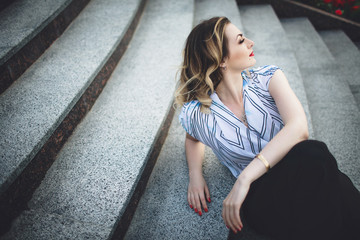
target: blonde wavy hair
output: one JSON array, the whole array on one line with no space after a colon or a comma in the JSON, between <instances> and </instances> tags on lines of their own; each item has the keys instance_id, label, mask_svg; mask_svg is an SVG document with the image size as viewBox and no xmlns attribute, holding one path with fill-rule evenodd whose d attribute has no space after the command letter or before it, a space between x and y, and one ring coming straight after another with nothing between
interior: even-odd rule
<instances>
[{"instance_id":1,"label":"blonde wavy hair","mask_svg":"<svg viewBox=\"0 0 360 240\"><path fill-rule=\"evenodd\" d=\"M204 113L210 113L210 107L213 99L209 98L223 78L222 74L220 70L220 65L224 58L228 56L228 41L225 34L225 30L226 24L230 23L229 19L225 17L215 17L203 21L194 27L187 38L184 50L183 51L183 62L176 75L176 77L180 71L180 75L175 92L175 103L176 107L180 107L185 103L194 100L198 100L201 104L200 111ZM246 69L247 74L250 75L248 69Z\"/></svg>"}]
</instances>

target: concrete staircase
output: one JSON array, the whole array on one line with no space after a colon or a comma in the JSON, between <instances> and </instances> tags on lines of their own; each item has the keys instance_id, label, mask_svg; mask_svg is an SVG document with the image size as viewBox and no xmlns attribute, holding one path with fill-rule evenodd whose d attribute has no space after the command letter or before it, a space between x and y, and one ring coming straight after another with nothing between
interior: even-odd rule
<instances>
[{"instance_id":1,"label":"concrete staircase","mask_svg":"<svg viewBox=\"0 0 360 240\"><path fill-rule=\"evenodd\" d=\"M231 239L236 237L225 228L221 215L222 203L236 180L216 158L211 149L206 147L203 172L209 187L212 201L208 205L210 210L199 217L187 204L188 172L184 147L185 133L178 120L179 109L173 110L173 95L175 88L175 74L181 61L181 53L186 37L196 23L212 16L226 16L253 41L257 63L255 67L267 64L275 64L282 68L291 86L304 108L308 121L310 138L324 141L339 163L339 168L351 178L356 187L360 190L359 131L360 122L359 101L359 50L341 30L317 32L306 18L279 19L270 5L236 5L236 1L194 0L177 1L147 0L91 0L81 11L56 41L4 89L0 97L0 216L2 239ZM45 14L36 24L16 26L0 24L0 32L13 32L17 29L38 28L37 33L24 37L22 44L13 42L12 52L1 55L2 63L7 63L9 59L18 59L19 52L42 31L49 26L49 16L55 20L66 7L70 12L75 1L64 1L58 5L50 4L43 8L24 0L15 2L0 12L0 19L10 18L9 11L22 12L20 6L34 13L37 6ZM243 217L245 228L238 234L243 239L271 239L253 232ZM9 44L6 38L1 38L1 49Z\"/></svg>"}]
</instances>

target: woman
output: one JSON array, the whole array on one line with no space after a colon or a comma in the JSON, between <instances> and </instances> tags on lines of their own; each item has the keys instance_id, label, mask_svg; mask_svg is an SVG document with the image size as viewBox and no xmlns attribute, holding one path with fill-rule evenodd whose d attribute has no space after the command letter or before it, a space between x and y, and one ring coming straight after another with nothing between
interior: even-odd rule
<instances>
[{"instance_id":1,"label":"woman","mask_svg":"<svg viewBox=\"0 0 360 240\"><path fill-rule=\"evenodd\" d=\"M175 95L177 105L182 107L179 119L186 132L185 148L189 171L188 204L197 214L202 215L202 210L208 211L206 199L210 203L210 193L202 174L202 164L205 144L210 147L222 164L226 166L237 179L232 189L223 202L222 216L226 226L236 233L244 228L239 209L243 209L244 217L252 228L257 232L280 239L352 239L360 236L357 230L360 223L360 194L348 177L338 169L337 163L324 142L309 139L307 120L301 104L289 85L284 73L277 65L267 65L249 70L256 62L253 51L254 42L249 39L225 17L217 17L204 21L196 26L188 36L183 54L184 58L180 78Z\"/></svg>"}]
</instances>

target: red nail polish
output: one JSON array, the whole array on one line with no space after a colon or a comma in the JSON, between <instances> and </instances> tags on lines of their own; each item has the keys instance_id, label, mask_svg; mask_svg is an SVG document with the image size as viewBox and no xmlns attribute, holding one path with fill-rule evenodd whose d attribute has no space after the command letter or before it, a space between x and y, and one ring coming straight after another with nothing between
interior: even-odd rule
<instances>
[{"instance_id":1,"label":"red nail polish","mask_svg":"<svg viewBox=\"0 0 360 240\"><path fill-rule=\"evenodd\" d=\"M190 208L194 208L193 207L190 203Z\"/></svg>"},{"instance_id":2,"label":"red nail polish","mask_svg":"<svg viewBox=\"0 0 360 240\"><path fill-rule=\"evenodd\" d=\"M241 231L241 228L238 228L239 231Z\"/></svg>"},{"instance_id":3,"label":"red nail polish","mask_svg":"<svg viewBox=\"0 0 360 240\"><path fill-rule=\"evenodd\" d=\"M208 199L209 202L211 202L210 196Z\"/></svg>"},{"instance_id":4,"label":"red nail polish","mask_svg":"<svg viewBox=\"0 0 360 240\"><path fill-rule=\"evenodd\" d=\"M197 214L198 210L195 208L196 209L194 209Z\"/></svg>"},{"instance_id":5,"label":"red nail polish","mask_svg":"<svg viewBox=\"0 0 360 240\"><path fill-rule=\"evenodd\" d=\"M228 229L230 228L226 225L226 226Z\"/></svg>"},{"instance_id":6,"label":"red nail polish","mask_svg":"<svg viewBox=\"0 0 360 240\"><path fill-rule=\"evenodd\" d=\"M206 212L208 212L208 209L206 208L203 210Z\"/></svg>"},{"instance_id":7,"label":"red nail polish","mask_svg":"<svg viewBox=\"0 0 360 240\"><path fill-rule=\"evenodd\" d=\"M199 215L202 216L202 212L200 211L199 210Z\"/></svg>"},{"instance_id":8,"label":"red nail polish","mask_svg":"<svg viewBox=\"0 0 360 240\"><path fill-rule=\"evenodd\" d=\"M238 232L235 230L232 231L236 234Z\"/></svg>"}]
</instances>

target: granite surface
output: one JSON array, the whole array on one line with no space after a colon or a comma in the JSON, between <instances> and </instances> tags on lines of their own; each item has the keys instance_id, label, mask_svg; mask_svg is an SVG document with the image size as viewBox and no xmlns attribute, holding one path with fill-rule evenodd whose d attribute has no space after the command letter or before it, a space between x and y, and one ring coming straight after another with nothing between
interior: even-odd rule
<instances>
[{"instance_id":1,"label":"granite surface","mask_svg":"<svg viewBox=\"0 0 360 240\"><path fill-rule=\"evenodd\" d=\"M0 194L8 187L37 153L74 106L91 83L118 45L126 31L135 13L140 1L125 0L121 1L109 0L106 5L101 1L92 1L81 13L57 41L15 82L0 97Z\"/></svg>"},{"instance_id":2,"label":"granite surface","mask_svg":"<svg viewBox=\"0 0 360 240\"><path fill-rule=\"evenodd\" d=\"M231 190L236 180L228 169L220 163L210 148L205 145L205 154L203 164L203 175L208 185L211 196L211 203L207 203L209 210L207 213L202 210L202 216L197 215L189 206L187 200L188 174L184 143L185 141L185 132L178 120L179 110L177 109L167 138L153 171L144 194L140 201L127 233L125 239L217 239L225 239L238 237L242 239L256 239L263 240L271 239L257 233L247 225L245 218L243 218L244 228L240 233L229 235L229 231L226 227L221 215L222 207L222 202ZM212 0L210 1L195 1L194 20L194 24L214 16L226 16L242 30L241 21L238 8L234 0L218 1Z\"/></svg>"},{"instance_id":3,"label":"granite surface","mask_svg":"<svg viewBox=\"0 0 360 240\"><path fill-rule=\"evenodd\" d=\"M140 177L156 135L160 130L172 99L175 85L174 75L179 62L184 41L182 37L189 33L192 21L193 8L189 1L168 1L156 0L148 1L139 24L128 48L101 94L90 111L78 126L58 155L56 160L47 173L43 181L28 204L30 211L41 212L59 215L64 219L102 225L93 229L94 233L106 231L107 237L102 239L106 239L110 237L124 211ZM11 230L9 234L29 222L33 216L25 211ZM54 225L32 234L54 233L58 227ZM100 4L95 8L106 8Z\"/></svg>"},{"instance_id":4,"label":"granite surface","mask_svg":"<svg viewBox=\"0 0 360 240\"><path fill-rule=\"evenodd\" d=\"M336 30L328 30L318 31L319 34L329 50L336 60L337 64L337 69L341 71L342 75L347 81L350 87L350 89L355 98L358 107L360 110L360 67L360 53L358 47L342 30L338 29Z\"/></svg>"},{"instance_id":5,"label":"granite surface","mask_svg":"<svg viewBox=\"0 0 360 240\"><path fill-rule=\"evenodd\" d=\"M3 239L13 239L15 235L22 239L51 239L55 236L65 239L109 239L127 205L143 169L147 155L163 122L173 95L175 83L174 75L181 60L181 51L192 24L214 15L228 15L231 21L251 39L255 41L254 50L258 65L275 64L282 68L290 84L303 106L309 121L310 138L320 139L325 142L338 161L341 169L349 175L359 189L359 149L359 113L350 89L335 71L334 58L319 37L315 35L308 22L302 19L279 21L269 5L251 6L241 6L239 16L234 10L238 10L232 1L228 0L219 4L215 1L172 1L149 0L141 20L130 45L92 109L78 126L63 148L29 203L29 208L14 223L12 229ZM211 193L209 212L198 215L188 206L186 197L188 180L184 143L185 133L177 118L179 111L176 111L169 133L127 233L125 239L218 239L235 238L226 228L221 217L222 202L231 189L235 180L228 169L221 165L210 149L206 147L203 172ZM30 112L11 113L4 119L1 110L6 113L10 109L21 109L19 104L3 104L0 96L0 119L11 123L12 116L19 118L18 114L25 116L27 125L44 125ZM245 220L244 230L240 233L242 239L269 239L257 234L248 227ZM49 117L54 115L52 108L56 103L48 96L40 103ZM60 85L55 85L59 93L51 91L50 96L72 100L68 94L69 88L62 90ZM70 49L66 55L62 55L62 67L75 62L63 56L72 56ZM5 145L9 139L22 140L22 135L12 134L0 142ZM88 5L108 13L99 2L93 1ZM57 49L56 45L45 58L49 59L47 75L51 73L51 52ZM81 44L88 45L94 52L94 57L102 53L84 40ZM44 85L54 84L50 77L40 79ZM35 70L25 76L40 76ZM72 77L71 85L75 85L78 78ZM25 91L26 85L14 89ZM90 69L83 67L82 71L89 73ZM44 100L48 101L51 108L46 107ZM23 128L24 124L17 126L16 131ZM69 68L59 73L64 76ZM78 76L74 72L65 76ZM28 85L34 93L38 90ZM304 44L303 48L296 48L299 44ZM87 18L79 18L88 23ZM30 108L38 109L36 104ZM9 153L0 153L2 157Z\"/></svg>"},{"instance_id":6,"label":"granite surface","mask_svg":"<svg viewBox=\"0 0 360 240\"><path fill-rule=\"evenodd\" d=\"M281 22L292 45L303 77L307 95L310 103L309 108L311 113L314 129L314 133L317 140L324 141L336 159L340 170L349 176L356 187L360 190L360 163L359 159L360 153L360 113L354 97L351 91L347 80L343 76L344 73L338 68L338 64L322 39L307 18L293 18L291 19L282 19ZM303 46L298 49L299 45Z\"/></svg>"},{"instance_id":7,"label":"granite surface","mask_svg":"<svg viewBox=\"0 0 360 240\"><path fill-rule=\"evenodd\" d=\"M0 36L0 95L29 68L64 31L83 9L90 0L64 1L24 1L20 0L15 2L0 13L0 33L4 34Z\"/></svg>"},{"instance_id":8,"label":"granite surface","mask_svg":"<svg viewBox=\"0 0 360 240\"><path fill-rule=\"evenodd\" d=\"M185 132L178 120L179 109L176 110L169 133L153 171L144 194L141 199L125 238L130 240L139 239L228 239L229 231L226 227L221 215L222 209L222 203L231 190L236 180L229 170L223 165L220 162L209 147L205 146L205 151L203 163L203 176L210 190L211 203L207 202L208 212L204 212L203 208L201 217L189 207L187 199L188 175L188 170L185 152ZM246 219L242 217L244 227L242 231L231 235L245 240L250 239L269 240L271 239L257 233L247 225Z\"/></svg>"},{"instance_id":9,"label":"granite surface","mask_svg":"<svg viewBox=\"0 0 360 240\"><path fill-rule=\"evenodd\" d=\"M51 214L44 212L31 210L23 213L13 224L14 226L13 231L0 238L3 240L12 240L16 239L27 240L44 240L55 239L59 240L72 239L76 239L80 240L85 239L107 239L109 229L105 228L100 224L77 221L73 219L69 219L60 215L55 213ZM97 232L93 230L97 228Z\"/></svg>"},{"instance_id":10,"label":"granite surface","mask_svg":"<svg viewBox=\"0 0 360 240\"><path fill-rule=\"evenodd\" d=\"M74 130L91 108L104 87L120 59L126 50L140 18L146 1L142 1L136 11L135 16L131 19L131 23L128 27L120 42L116 47L112 54L108 59L84 93L61 123L52 134L51 136L31 161L24 169L21 173L0 197L0 234L7 231L10 227L10 221L19 215L23 210L27 208L27 204L36 188L39 186L49 168L55 160L58 153Z\"/></svg>"},{"instance_id":11,"label":"granite surface","mask_svg":"<svg viewBox=\"0 0 360 240\"><path fill-rule=\"evenodd\" d=\"M34 0L30 1L26 0L18 0L9 5L5 10L0 12L0 66L9 59L9 57L19 50L21 48L38 33L50 22L65 8L73 1L71 0L50 0L46 1L40 0Z\"/></svg>"}]
</instances>

